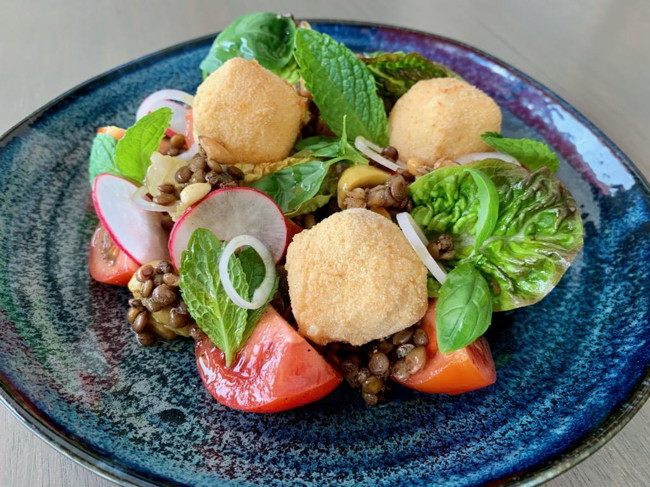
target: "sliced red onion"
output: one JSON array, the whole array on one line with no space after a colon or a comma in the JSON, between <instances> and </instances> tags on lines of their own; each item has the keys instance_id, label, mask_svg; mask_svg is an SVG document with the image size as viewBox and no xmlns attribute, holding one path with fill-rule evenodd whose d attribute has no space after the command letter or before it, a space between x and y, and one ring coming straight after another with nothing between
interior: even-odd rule
<instances>
[{"instance_id":1,"label":"sliced red onion","mask_svg":"<svg viewBox=\"0 0 650 487\"><path fill-rule=\"evenodd\" d=\"M231 240L226 246L220 258L219 265L219 275L225 291L228 296L236 305L246 309L257 309L263 306L267 301L272 291L276 275L276 271L273 258L268 248L258 239L250 235L239 235ZM256 251L264 263L265 269L265 276L259 287L255 290L251 301L248 301L239 294L235 289L232 283L228 270L228 265L231 257L240 247L250 246Z\"/></svg>"},{"instance_id":2,"label":"sliced red onion","mask_svg":"<svg viewBox=\"0 0 650 487\"><path fill-rule=\"evenodd\" d=\"M183 134L185 133L186 125L186 120L185 115L186 109L182 104L167 100L158 100L154 103L149 104L146 99L137 111L136 120L138 120L151 112L164 107L170 108L172 112L172 116L169 128L174 134L178 133ZM167 135L169 135L169 131L167 131Z\"/></svg>"},{"instance_id":3,"label":"sliced red onion","mask_svg":"<svg viewBox=\"0 0 650 487\"><path fill-rule=\"evenodd\" d=\"M473 162L488 159L499 159L505 162L520 165L520 163L513 157L507 154L499 152L476 152L474 153L466 154L456 159L456 162L461 165L465 165Z\"/></svg>"},{"instance_id":4,"label":"sliced red onion","mask_svg":"<svg viewBox=\"0 0 650 487\"><path fill-rule=\"evenodd\" d=\"M170 128L174 133L186 134L186 120L185 113L188 107L192 107L194 97L187 93L179 90L169 89L164 89L155 92L146 97L139 107L136 113L136 121L149 113L163 107L169 107L172 111L172 119L170 123Z\"/></svg>"},{"instance_id":5,"label":"sliced red onion","mask_svg":"<svg viewBox=\"0 0 650 487\"><path fill-rule=\"evenodd\" d=\"M436 280L443 284L446 280L446 272L435 260L428 251L426 247L427 241L420 227L413 219L409 213L403 212L396 215L397 222L405 236L416 253Z\"/></svg>"},{"instance_id":6,"label":"sliced red onion","mask_svg":"<svg viewBox=\"0 0 650 487\"><path fill-rule=\"evenodd\" d=\"M382 148L368 140L360 136L357 136L354 144L356 148L366 156L372 160L395 172L401 169L405 170L406 166L400 162L393 162L381 155Z\"/></svg>"},{"instance_id":7,"label":"sliced red onion","mask_svg":"<svg viewBox=\"0 0 650 487\"><path fill-rule=\"evenodd\" d=\"M145 195L147 194L147 190L146 186L141 186L132 194L131 198L133 202L142 208L147 211L158 212L167 212L173 209L169 206L164 206L145 199Z\"/></svg>"}]
</instances>

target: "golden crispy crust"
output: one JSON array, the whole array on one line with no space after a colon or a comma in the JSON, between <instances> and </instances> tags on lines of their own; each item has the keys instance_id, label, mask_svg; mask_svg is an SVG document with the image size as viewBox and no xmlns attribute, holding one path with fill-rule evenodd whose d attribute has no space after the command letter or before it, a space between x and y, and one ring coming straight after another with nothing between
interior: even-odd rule
<instances>
[{"instance_id":1,"label":"golden crispy crust","mask_svg":"<svg viewBox=\"0 0 650 487\"><path fill-rule=\"evenodd\" d=\"M454 159L469 153L493 150L480 139L480 135L487 131L499 132L501 125L501 111L493 99L477 88L461 80L453 78L439 78L419 81L404 95L397 102L389 115L389 134L390 144L398 149L401 159L405 161L416 158L426 163L433 163L441 158Z\"/></svg>"},{"instance_id":2,"label":"golden crispy crust","mask_svg":"<svg viewBox=\"0 0 650 487\"><path fill-rule=\"evenodd\" d=\"M241 58L234 58L229 60L204 80L198 89L194 100L193 115L195 136L208 136L220 144L238 160L234 162L252 164L278 161L287 157L296 140L300 129L307 119L307 100L302 97L286 82L254 61L245 60ZM226 164L234 161L218 161Z\"/></svg>"},{"instance_id":3,"label":"golden crispy crust","mask_svg":"<svg viewBox=\"0 0 650 487\"><path fill-rule=\"evenodd\" d=\"M288 248L286 263L292 309L299 326L300 333L319 344L340 341L358 345L392 334L413 324L422 318L427 308L426 269L396 224L384 217L365 209L351 209L334 214L311 229L298 234Z\"/></svg>"}]
</instances>

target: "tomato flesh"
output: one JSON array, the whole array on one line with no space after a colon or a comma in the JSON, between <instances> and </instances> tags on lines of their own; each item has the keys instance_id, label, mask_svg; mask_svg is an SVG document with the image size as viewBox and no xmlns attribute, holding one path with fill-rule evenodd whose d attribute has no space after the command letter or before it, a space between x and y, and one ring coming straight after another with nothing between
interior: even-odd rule
<instances>
[{"instance_id":1,"label":"tomato flesh","mask_svg":"<svg viewBox=\"0 0 650 487\"><path fill-rule=\"evenodd\" d=\"M288 232L287 237L287 242L290 243L297 234L303 231L303 228L299 225L289 218L285 218L286 224Z\"/></svg>"},{"instance_id":2,"label":"tomato flesh","mask_svg":"<svg viewBox=\"0 0 650 487\"><path fill-rule=\"evenodd\" d=\"M187 108L185 112L185 116L186 126L185 132L186 148L188 149L192 146L194 142L193 123L193 113L192 108Z\"/></svg>"},{"instance_id":3,"label":"tomato flesh","mask_svg":"<svg viewBox=\"0 0 650 487\"><path fill-rule=\"evenodd\" d=\"M92 278L102 283L126 286L134 273L138 270L139 264L129 257L117 246L103 226L99 224L96 229L91 240L89 255L89 270Z\"/></svg>"},{"instance_id":4,"label":"tomato flesh","mask_svg":"<svg viewBox=\"0 0 650 487\"><path fill-rule=\"evenodd\" d=\"M270 305L245 345L236 356L230 368L225 366L225 355L205 337L197 341L195 350L198 370L205 386L213 397L220 403L232 408L250 412L269 413L295 408L318 400L330 393L341 383L341 377L329 363L273 309Z\"/></svg>"},{"instance_id":5,"label":"tomato flesh","mask_svg":"<svg viewBox=\"0 0 650 487\"><path fill-rule=\"evenodd\" d=\"M96 133L106 134L111 136L117 140L120 140L123 136L126 130L122 128L115 126L103 126L98 129Z\"/></svg>"},{"instance_id":6,"label":"tomato flesh","mask_svg":"<svg viewBox=\"0 0 650 487\"><path fill-rule=\"evenodd\" d=\"M422 325L429 337L429 343L427 347L427 361L423 369L400 383L410 388L427 393L444 393L454 395L482 388L492 384L496 381L496 370L487 339L481 337L465 348L446 354L439 352L436 337L436 325L435 316L436 300L432 300L429 308L422 321Z\"/></svg>"}]
</instances>

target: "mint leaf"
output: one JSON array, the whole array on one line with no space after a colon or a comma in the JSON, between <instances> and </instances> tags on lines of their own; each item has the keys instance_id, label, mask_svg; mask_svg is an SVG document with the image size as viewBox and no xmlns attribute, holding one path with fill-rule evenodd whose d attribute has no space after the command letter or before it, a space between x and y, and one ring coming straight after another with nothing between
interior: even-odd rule
<instances>
[{"instance_id":1,"label":"mint leaf","mask_svg":"<svg viewBox=\"0 0 650 487\"><path fill-rule=\"evenodd\" d=\"M89 181L91 184L97 175L104 173L109 173L121 176L121 174L115 165L115 154L118 141L113 137L107 134L100 133L95 136L92 146L89 163Z\"/></svg>"},{"instance_id":2,"label":"mint leaf","mask_svg":"<svg viewBox=\"0 0 650 487\"><path fill-rule=\"evenodd\" d=\"M180 275L180 285L185 302L191 315L199 327L219 349L224 352L227 366L231 365L236 353L243 344L243 340L247 327L248 311L234 304L226 294L219 276L219 260L226 244L218 240L213 233L205 229L195 229L188 244L188 250L182 252ZM248 285L240 260L231 257L228 268L233 286L243 296L248 296Z\"/></svg>"},{"instance_id":3,"label":"mint leaf","mask_svg":"<svg viewBox=\"0 0 650 487\"><path fill-rule=\"evenodd\" d=\"M249 247L240 252L237 258L240 262L248 284L248 288L249 292L248 299L252 299L254 292L261 284L265 276L265 267L261 258L254 249ZM265 304L260 308L253 310L247 310L247 319L246 326L242 335L241 340L242 346L246 342L252 332L266 310L268 305L275 295L279 284L279 278L276 276L273 288Z\"/></svg>"},{"instance_id":4,"label":"mint leaf","mask_svg":"<svg viewBox=\"0 0 650 487\"><path fill-rule=\"evenodd\" d=\"M159 148L160 142L170 122L172 115L171 109L164 107L145 115L126 131L122 139L118 142L115 154L115 165L120 175L127 178L140 185L143 183L150 161L151 154Z\"/></svg>"},{"instance_id":5,"label":"mint leaf","mask_svg":"<svg viewBox=\"0 0 650 487\"><path fill-rule=\"evenodd\" d=\"M447 276L447 280L439 289L439 298L436 309L436 331L439 349L443 353L448 353L465 347L484 334L491 323L492 309L492 299L487 282L478 270L469 261L456 266Z\"/></svg>"},{"instance_id":6,"label":"mint leaf","mask_svg":"<svg viewBox=\"0 0 650 487\"><path fill-rule=\"evenodd\" d=\"M347 116L348 139L353 140L359 135L382 146L387 145L387 119L383 102L377 93L374 79L362 61L358 59L353 52L327 35L311 30L299 29L296 33L296 48L294 54L306 85L320 111L321 116L335 134L342 136L344 116Z\"/></svg>"},{"instance_id":7,"label":"mint leaf","mask_svg":"<svg viewBox=\"0 0 650 487\"><path fill-rule=\"evenodd\" d=\"M220 241L211 231L204 229L195 229L188 244L188 249L182 253L180 273L180 285L187 308L198 326L225 355L226 365L230 366L236 354L246 342L277 290L278 282L276 277L273 290L264 306L254 310L248 310L240 307L233 303L224 290L219 274L219 261L227 243ZM235 290L242 296L250 299L265 277L265 267L259 255L251 248L247 248L236 256L232 256L228 264L228 271Z\"/></svg>"},{"instance_id":8,"label":"mint leaf","mask_svg":"<svg viewBox=\"0 0 650 487\"><path fill-rule=\"evenodd\" d=\"M520 162L525 167L531 171L534 171L543 167L548 167L553 174L559 169L559 161L556 155L547 144L530 139L521 139L505 138L495 132L486 132L480 136L484 142L496 150L512 156Z\"/></svg>"},{"instance_id":9,"label":"mint leaf","mask_svg":"<svg viewBox=\"0 0 650 487\"><path fill-rule=\"evenodd\" d=\"M249 296L244 296L251 300L254 292L261 284L265 276L265 268L262 260L258 253L253 248L249 247L240 252L237 257L240 261L249 286Z\"/></svg>"}]
</instances>

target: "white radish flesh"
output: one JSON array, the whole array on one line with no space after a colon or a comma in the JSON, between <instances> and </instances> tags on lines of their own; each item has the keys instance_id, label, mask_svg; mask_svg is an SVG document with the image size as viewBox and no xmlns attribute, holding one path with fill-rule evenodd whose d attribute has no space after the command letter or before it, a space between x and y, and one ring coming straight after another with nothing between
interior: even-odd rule
<instances>
[{"instance_id":1,"label":"white radish flesh","mask_svg":"<svg viewBox=\"0 0 650 487\"><path fill-rule=\"evenodd\" d=\"M167 241L167 235L161 225L161 214L145 210L133 201L133 194L138 190L138 186L123 178L110 174L101 174L94 179L93 186L93 203L98 216L104 226L117 246L139 265L155 260L163 260L168 258Z\"/></svg>"},{"instance_id":2,"label":"white radish flesh","mask_svg":"<svg viewBox=\"0 0 650 487\"><path fill-rule=\"evenodd\" d=\"M267 301L272 291L276 273L273 257L267 247L258 239L250 235L239 235L231 240L226 246L221 256L219 263L219 273L225 292L236 305L246 309L257 309L263 306ZM228 269L228 265L231 258L238 249L247 246L252 247L258 254L262 260L265 267L265 276L262 282L256 290L254 290L251 302L241 296L233 286Z\"/></svg>"},{"instance_id":3,"label":"white radish flesh","mask_svg":"<svg viewBox=\"0 0 650 487\"><path fill-rule=\"evenodd\" d=\"M447 275L445 271L435 260L428 251L426 247L427 242L422 231L418 225L413 219L410 214L404 212L396 215L397 222L405 236L416 253L436 280L443 284L446 280Z\"/></svg>"},{"instance_id":4,"label":"white radish flesh","mask_svg":"<svg viewBox=\"0 0 650 487\"><path fill-rule=\"evenodd\" d=\"M239 235L250 235L261 241L270 251L276 263L281 259L288 243L288 232L285 218L281 210L273 200L263 193L251 188L237 187L221 189L214 191L194 206L187 210L174 226L169 239L169 253L173 264L179 268L182 251L187 249L189 239L196 228L204 228L210 230L221 240L228 241Z\"/></svg>"}]
</instances>

